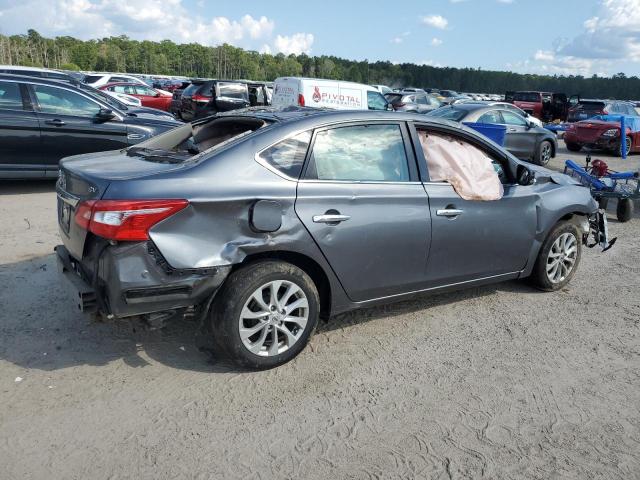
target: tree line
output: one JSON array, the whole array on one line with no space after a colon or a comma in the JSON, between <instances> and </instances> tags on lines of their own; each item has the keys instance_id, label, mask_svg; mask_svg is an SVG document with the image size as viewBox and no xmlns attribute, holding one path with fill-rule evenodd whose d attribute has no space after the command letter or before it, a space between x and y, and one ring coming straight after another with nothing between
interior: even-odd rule
<instances>
[{"instance_id":1,"label":"tree line","mask_svg":"<svg viewBox=\"0 0 640 480\"><path fill-rule=\"evenodd\" d=\"M468 68L438 67L408 63L397 64L386 61L355 61L327 55L322 56L271 54L247 50L226 44L218 46L205 46L195 43L177 44L167 39L159 42L132 40L125 35L85 41L68 36L45 38L33 29L24 35L0 36L0 64L22 65L71 70L105 71L128 73L173 75L211 78L272 80L279 76L301 76L345 80L371 84L450 89L464 92L501 93L510 90L538 90L580 95L587 97L626 99L640 99L640 78L619 73L609 77L593 75L593 77L525 74Z\"/></svg>"}]
</instances>

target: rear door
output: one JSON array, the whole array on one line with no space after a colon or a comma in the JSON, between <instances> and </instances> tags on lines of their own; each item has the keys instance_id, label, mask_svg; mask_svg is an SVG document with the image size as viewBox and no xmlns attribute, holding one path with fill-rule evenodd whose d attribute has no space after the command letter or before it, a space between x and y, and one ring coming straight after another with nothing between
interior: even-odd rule
<instances>
[{"instance_id":1,"label":"rear door","mask_svg":"<svg viewBox=\"0 0 640 480\"><path fill-rule=\"evenodd\" d=\"M525 266L536 234L536 194L533 186L522 187L505 176L503 181L504 195L500 200L489 201L465 200L458 195L450 183L443 181L431 181L427 173L431 153L423 151L420 142L416 139L418 159L424 168L424 187L428 193L432 224L432 238L428 264L427 279L429 288L520 272ZM500 152L484 147L482 151L505 173L508 159ZM417 129L432 134L454 137L461 143L469 143L476 147L480 146L455 133L434 131L427 125L416 125Z\"/></svg>"},{"instance_id":2,"label":"rear door","mask_svg":"<svg viewBox=\"0 0 640 480\"><path fill-rule=\"evenodd\" d=\"M33 110L26 85L17 81L0 80L0 170L43 170L45 167L41 158L40 135L40 128L37 116Z\"/></svg>"},{"instance_id":3,"label":"rear door","mask_svg":"<svg viewBox=\"0 0 640 480\"><path fill-rule=\"evenodd\" d=\"M303 177L298 186L296 205L296 213L328 260L352 301L360 301L394 295L422 288L425 278L431 231L428 198L418 178L412 149L408 148L408 135L405 124L400 122L362 123L320 129L315 132Z\"/></svg>"},{"instance_id":4,"label":"rear door","mask_svg":"<svg viewBox=\"0 0 640 480\"><path fill-rule=\"evenodd\" d=\"M135 91L135 96L141 100L143 106L146 106L163 110L165 109L165 101L157 93L157 92L149 87L142 85L139 85L132 87Z\"/></svg>"},{"instance_id":5,"label":"rear door","mask_svg":"<svg viewBox=\"0 0 640 480\"><path fill-rule=\"evenodd\" d=\"M118 118L108 121L99 121L95 118L101 108L100 104L89 98L75 91L62 87L48 85L32 84L30 88L33 96L41 133L41 156L50 168L56 168L60 159L67 156L85 153L117 149L128 145L127 136L127 127L122 118Z\"/></svg>"}]
</instances>

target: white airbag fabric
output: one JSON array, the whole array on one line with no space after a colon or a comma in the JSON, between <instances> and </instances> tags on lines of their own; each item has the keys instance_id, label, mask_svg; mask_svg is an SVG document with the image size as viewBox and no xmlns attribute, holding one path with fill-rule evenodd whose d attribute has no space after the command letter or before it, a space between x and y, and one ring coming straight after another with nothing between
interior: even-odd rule
<instances>
[{"instance_id":1,"label":"white airbag fabric","mask_svg":"<svg viewBox=\"0 0 640 480\"><path fill-rule=\"evenodd\" d=\"M499 178L493 166L491 158L475 146L448 136L434 134L423 131L418 131L419 137L427 163L430 181L445 181L450 183L458 195L466 200L498 200L502 198L504 191Z\"/></svg>"}]
</instances>

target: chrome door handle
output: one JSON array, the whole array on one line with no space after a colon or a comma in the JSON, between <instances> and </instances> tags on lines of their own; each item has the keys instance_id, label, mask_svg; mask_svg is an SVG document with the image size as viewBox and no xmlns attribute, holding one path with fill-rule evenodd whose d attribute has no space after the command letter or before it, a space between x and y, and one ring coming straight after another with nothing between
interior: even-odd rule
<instances>
[{"instance_id":1,"label":"chrome door handle","mask_svg":"<svg viewBox=\"0 0 640 480\"><path fill-rule=\"evenodd\" d=\"M455 217L463 213L463 210L459 209L440 209L436 211L436 215L439 216L451 217Z\"/></svg>"},{"instance_id":2,"label":"chrome door handle","mask_svg":"<svg viewBox=\"0 0 640 480\"><path fill-rule=\"evenodd\" d=\"M351 218L349 215L333 214L324 214L322 215L316 215L312 217L313 223L328 223L326 224L335 223L339 223L343 221L349 220Z\"/></svg>"},{"instance_id":3,"label":"chrome door handle","mask_svg":"<svg viewBox=\"0 0 640 480\"><path fill-rule=\"evenodd\" d=\"M59 119L54 119L52 120L47 120L43 123L50 125L59 126L64 126L65 124L65 122Z\"/></svg>"},{"instance_id":4,"label":"chrome door handle","mask_svg":"<svg viewBox=\"0 0 640 480\"><path fill-rule=\"evenodd\" d=\"M509 128L508 131L511 132L515 132L518 130L515 128Z\"/></svg>"}]
</instances>

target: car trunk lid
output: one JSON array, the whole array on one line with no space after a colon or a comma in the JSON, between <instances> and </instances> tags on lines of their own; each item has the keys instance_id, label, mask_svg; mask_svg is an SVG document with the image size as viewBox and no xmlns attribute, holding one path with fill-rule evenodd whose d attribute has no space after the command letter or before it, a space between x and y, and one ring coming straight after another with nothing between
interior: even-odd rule
<instances>
[{"instance_id":1,"label":"car trunk lid","mask_svg":"<svg viewBox=\"0 0 640 480\"><path fill-rule=\"evenodd\" d=\"M615 123L609 122L604 122L595 120L593 121L576 123L576 129L578 137L581 143L590 143L595 142L607 129L619 127Z\"/></svg>"}]
</instances>

